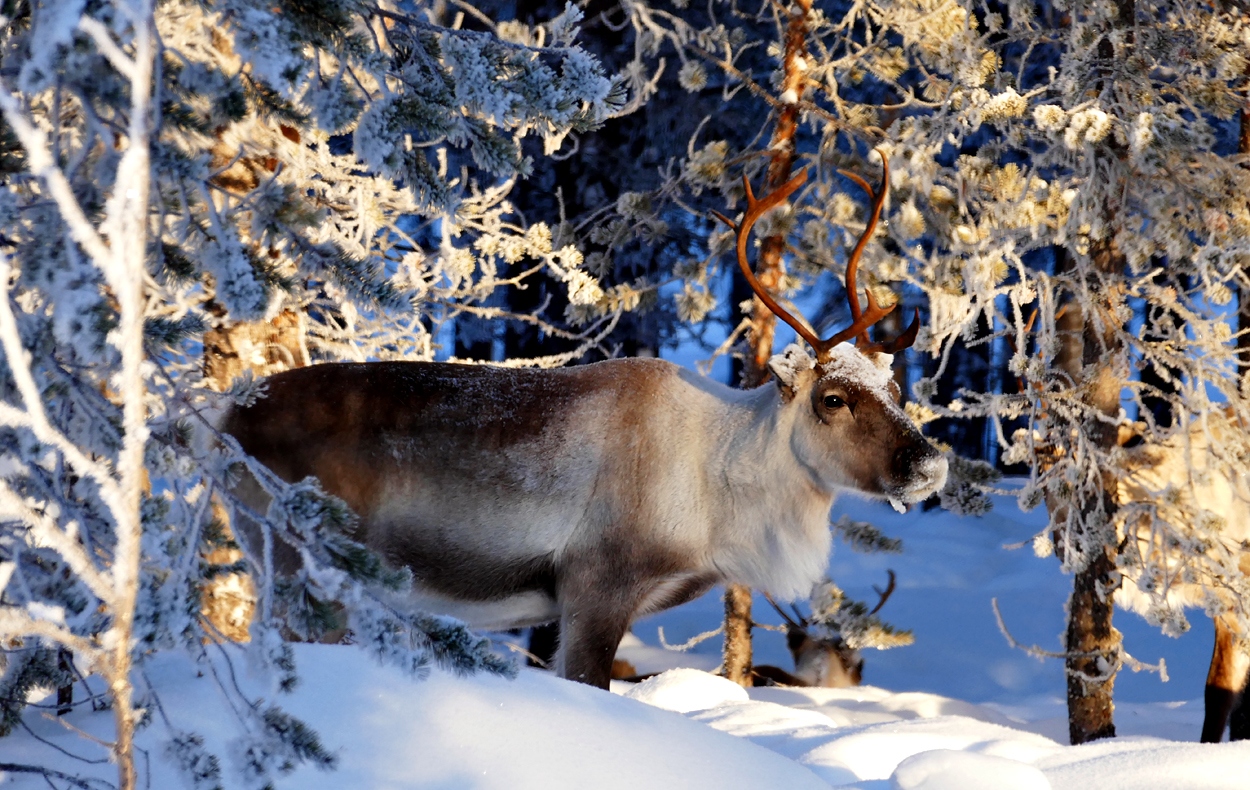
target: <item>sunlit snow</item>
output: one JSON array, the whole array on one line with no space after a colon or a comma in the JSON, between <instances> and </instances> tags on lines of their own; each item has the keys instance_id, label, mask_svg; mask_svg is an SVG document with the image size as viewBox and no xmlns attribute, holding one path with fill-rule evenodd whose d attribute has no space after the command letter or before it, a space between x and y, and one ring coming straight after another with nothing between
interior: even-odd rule
<instances>
[{"instance_id":1,"label":"sunlit snow","mask_svg":"<svg viewBox=\"0 0 1250 790\"><path fill-rule=\"evenodd\" d=\"M1126 631L1130 650L1144 659L1166 658L1174 680L1164 685L1156 676L1123 674L1117 682L1117 739L1076 747L1067 746L1062 670L1010 648L997 630L988 599L998 597L1009 626L1020 641L1056 649L1068 583L1053 561L1001 547L1032 536L1042 514L1020 514L1011 499L998 499L996 510L980 520L918 511L899 516L884 505L844 498L834 512L873 522L905 543L903 555L857 555L837 546L831 570L841 586L865 599L893 568L899 586L881 614L898 627L915 629L916 645L884 652L865 650L867 686L847 689L742 688L706 672L718 664L719 641L715 637L682 654L659 647L658 628L674 643L717 626L721 606L715 594L638 623L618 654L646 672L677 668L639 684L615 681L611 693L564 681L537 670L523 670L516 681L480 676L461 678L436 671L419 683L347 646L297 645L296 651L303 682L292 695L269 695L267 681L249 676L245 659L235 663L246 694L276 703L314 727L338 759L337 771L300 768L277 782L276 788L451 789L650 788L859 788L863 790L1080 790L1219 790L1243 787L1250 762L1250 742L1198 745L1210 625L1176 641L1160 637L1134 615L1117 612L1117 626ZM166 653L149 662L142 679L158 689L164 710L139 736L140 764L154 788L183 786L161 752L173 729L202 733L209 750L224 757L227 787L240 785L230 771L229 743L238 736L236 715L216 690L209 666ZM115 780L114 765L77 763L53 747L94 760L104 759L104 749L32 708L24 719L32 734L20 730L0 741L0 762L46 765L87 777ZM79 706L64 722L107 740L112 715ZM789 667L781 635L757 631L756 661ZM46 788L43 778L9 773L0 786ZM757 599L756 620L777 621L776 617Z\"/></svg>"}]
</instances>

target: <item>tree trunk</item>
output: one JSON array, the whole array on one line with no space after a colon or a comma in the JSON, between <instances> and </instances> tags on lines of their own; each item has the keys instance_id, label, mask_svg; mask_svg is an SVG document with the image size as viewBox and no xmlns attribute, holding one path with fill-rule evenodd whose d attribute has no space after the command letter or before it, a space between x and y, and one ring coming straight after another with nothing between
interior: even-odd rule
<instances>
[{"instance_id":1,"label":"tree trunk","mask_svg":"<svg viewBox=\"0 0 1250 790\"><path fill-rule=\"evenodd\" d=\"M772 158L768 169L766 185L760 196L770 193L789 180L796 155L795 138L799 117L799 104L804 91L804 66L799 63L805 56L805 43L810 0L798 0L785 32L785 52L782 97L787 103L779 110L769 148ZM741 585L729 585L725 594L725 638L723 659L726 678L744 686L751 686L752 644L751 590ZM750 353L745 363L741 383L744 389L758 387L769 378L767 365L772 353L777 318L757 296L753 301L749 335ZM773 235L763 239L755 268L755 274L762 287L771 293L776 293L784 275L782 256L785 248L785 235Z\"/></svg>"},{"instance_id":2,"label":"tree trunk","mask_svg":"<svg viewBox=\"0 0 1250 790\"><path fill-rule=\"evenodd\" d=\"M250 370L257 378L310 364L306 335L306 317L301 313L287 309L269 322L239 323L230 324L223 322L206 332L204 338L203 370L206 382L213 391L222 392L228 390L233 380ZM211 301L206 307L207 311L220 319L225 317L225 310Z\"/></svg>"},{"instance_id":3,"label":"tree trunk","mask_svg":"<svg viewBox=\"0 0 1250 790\"><path fill-rule=\"evenodd\" d=\"M1239 292L1238 329L1239 333L1236 340L1239 359L1239 368L1243 376L1250 370L1250 294L1249 289L1243 286ZM1250 107L1243 107L1240 116L1238 153L1243 154L1250 153Z\"/></svg>"},{"instance_id":4,"label":"tree trunk","mask_svg":"<svg viewBox=\"0 0 1250 790\"><path fill-rule=\"evenodd\" d=\"M1070 741L1073 745L1115 736L1113 689L1123 637L1112 625L1114 591L1122 580L1116 568L1119 543L1115 527L1118 481L1115 471L1104 467L1097 472L1096 486L1085 480L1069 505L1080 513L1069 512L1067 540L1077 556L1069 558L1074 572L1073 592L1068 604L1068 620L1065 644ZM1062 361L1092 412L1083 429L1097 453L1110 453L1117 445L1121 392L1128 375L1129 360L1119 337L1121 328L1116 317L1123 308L1124 297L1121 282L1126 262L1114 239L1116 206L1106 206L1107 238L1091 241L1085 287L1093 296L1091 304L1083 305L1080 361L1068 357ZM1135 0L1116 0L1118 26L1131 28L1135 19ZM1106 62L1126 55L1118 52L1109 35L1099 41L1099 57ZM1112 155L1125 158L1114 141L1110 145ZM1134 44L1131 30L1121 45L1126 48Z\"/></svg>"},{"instance_id":5,"label":"tree trunk","mask_svg":"<svg viewBox=\"0 0 1250 790\"><path fill-rule=\"evenodd\" d=\"M1175 397L1177 393L1177 382L1183 379L1182 371L1157 361L1152 361L1140 371L1140 380L1143 390L1141 401L1142 410L1149 412L1157 426L1161 428L1171 427L1175 420ZM1147 343L1161 343L1174 332L1183 331L1184 317L1180 312L1168 311L1158 316L1147 309L1142 331L1143 340ZM1158 259L1156 264L1161 270L1153 279L1157 288L1172 287L1181 292L1189 290L1189 277L1168 272L1165 259Z\"/></svg>"},{"instance_id":6,"label":"tree trunk","mask_svg":"<svg viewBox=\"0 0 1250 790\"><path fill-rule=\"evenodd\" d=\"M724 671L727 678L743 686L749 687L753 684L752 677L752 592L749 587L742 585L728 585L724 594L725 616L725 634L723 652Z\"/></svg>"},{"instance_id":7,"label":"tree trunk","mask_svg":"<svg viewBox=\"0 0 1250 790\"><path fill-rule=\"evenodd\" d=\"M114 341L120 353L120 367L115 379L122 398L123 441L116 460L116 499L108 503L116 528L111 567L113 600L108 603L112 622L105 636L107 646L104 659L95 664L109 685L116 731L112 746L112 759L117 765L119 790L135 790L137 778L133 739L140 719L133 704L134 690L131 679L134 626L140 591L143 556L143 499L146 477L144 458L148 435L144 340L145 299L144 264L149 247L152 124L154 69L158 53L153 2L136 2L129 8L134 31L131 60L128 144L117 166L117 179L104 228L108 228L110 261L96 259L118 304L118 322Z\"/></svg>"},{"instance_id":8,"label":"tree trunk","mask_svg":"<svg viewBox=\"0 0 1250 790\"><path fill-rule=\"evenodd\" d=\"M1075 745L1103 738L1115 737L1113 688L1116 673L1114 664L1122 636L1112 625L1112 592L1109 587L1118 576L1115 566L1115 545L1094 549L1097 553L1085 568L1076 573L1069 608L1066 649L1069 654L1066 663L1070 742Z\"/></svg>"},{"instance_id":9,"label":"tree trunk","mask_svg":"<svg viewBox=\"0 0 1250 790\"><path fill-rule=\"evenodd\" d=\"M223 321L204 334L203 371L207 385L214 391L223 392L229 389L234 379L250 371L258 378L310 364L306 335L306 315L286 309L271 321L229 324ZM245 575L232 573L218 576L206 583L201 591L201 614L222 637L237 642L247 642L256 602L254 587L251 578ZM241 550L223 547L212 550L206 557L207 562L223 565L236 562L243 557ZM213 517L224 526L224 538L234 540L227 509L214 501ZM220 319L224 319L225 310L210 301L206 310Z\"/></svg>"},{"instance_id":10,"label":"tree trunk","mask_svg":"<svg viewBox=\"0 0 1250 790\"><path fill-rule=\"evenodd\" d=\"M57 716L69 714L73 708L73 692L72 655L69 649L63 647L58 650L58 669L63 673L64 685L57 687Z\"/></svg>"},{"instance_id":11,"label":"tree trunk","mask_svg":"<svg viewBox=\"0 0 1250 790\"><path fill-rule=\"evenodd\" d=\"M1122 635L1112 626L1113 593L1121 578L1116 568L1118 543L1114 521L1117 506L1118 479L1114 470L1101 470L1098 485L1075 502L1081 516L1067 519L1068 542L1078 550L1074 570L1073 592L1068 604L1068 622L1065 647L1070 740L1074 744L1115 736L1113 689ZM1084 319L1080 375L1074 377L1084 391L1084 402L1105 419L1090 418L1084 430L1099 452L1110 452L1117 446L1116 418L1119 412L1121 389L1127 377L1127 361L1114 316L1123 299L1118 280L1126 262L1112 239L1094 242L1089 255L1094 268L1104 281L1096 292L1097 304Z\"/></svg>"}]
</instances>

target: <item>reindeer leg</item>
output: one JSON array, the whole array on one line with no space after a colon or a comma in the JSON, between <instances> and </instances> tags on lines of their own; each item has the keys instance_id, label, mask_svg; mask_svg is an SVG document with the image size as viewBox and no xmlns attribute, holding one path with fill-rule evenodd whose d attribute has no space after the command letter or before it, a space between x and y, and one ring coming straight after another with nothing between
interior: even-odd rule
<instances>
[{"instance_id":1,"label":"reindeer leg","mask_svg":"<svg viewBox=\"0 0 1250 790\"><path fill-rule=\"evenodd\" d=\"M1229 725L1229 731L1230 741L1250 739L1250 701L1246 692L1247 677L1243 677L1243 685L1242 692L1230 716Z\"/></svg>"},{"instance_id":2,"label":"reindeer leg","mask_svg":"<svg viewBox=\"0 0 1250 790\"><path fill-rule=\"evenodd\" d=\"M530 655L526 662L528 666L540 666L544 668L550 668L553 664L558 642L559 628L559 621L532 627L528 643L528 651Z\"/></svg>"},{"instance_id":3,"label":"reindeer leg","mask_svg":"<svg viewBox=\"0 0 1250 790\"><path fill-rule=\"evenodd\" d=\"M592 568L582 568L563 576L558 594L561 610L559 643L556 654L556 670L560 677L608 689L613 661L618 646L643 598L646 587L637 581L640 574L630 573L628 568L596 566Z\"/></svg>"},{"instance_id":4,"label":"reindeer leg","mask_svg":"<svg viewBox=\"0 0 1250 790\"><path fill-rule=\"evenodd\" d=\"M1234 706L1230 719L1230 740L1245 740L1250 739L1250 655L1239 650L1237 654L1240 670L1240 677L1239 696ZM1250 553L1243 552L1240 558L1240 568L1243 574L1250 574ZM1235 625L1234 614L1230 612L1229 617L1230 626ZM1247 636L1234 630L1233 635L1242 637ZM1234 643L1239 640L1233 639Z\"/></svg>"},{"instance_id":5,"label":"reindeer leg","mask_svg":"<svg viewBox=\"0 0 1250 790\"><path fill-rule=\"evenodd\" d=\"M1235 664L1233 672L1235 681L1237 681L1237 695L1229 720L1229 737L1230 741L1250 739L1250 692L1250 655L1236 648L1234 639Z\"/></svg>"},{"instance_id":6,"label":"reindeer leg","mask_svg":"<svg viewBox=\"0 0 1250 790\"><path fill-rule=\"evenodd\" d=\"M557 673L562 677L606 689L609 687L613 660L618 646L631 622L632 607L594 605L589 602L570 602L562 616L560 626L560 641L556 656Z\"/></svg>"},{"instance_id":7,"label":"reindeer leg","mask_svg":"<svg viewBox=\"0 0 1250 790\"><path fill-rule=\"evenodd\" d=\"M1216 639L1205 691L1205 715L1201 738L1203 743L1219 743L1222 739L1225 727L1234 709L1238 709L1238 737L1243 738L1250 736L1247 719L1250 713L1241 711L1248 670L1250 670L1250 659L1238 649L1236 635L1228 620L1229 615L1222 615L1215 618Z\"/></svg>"}]
</instances>

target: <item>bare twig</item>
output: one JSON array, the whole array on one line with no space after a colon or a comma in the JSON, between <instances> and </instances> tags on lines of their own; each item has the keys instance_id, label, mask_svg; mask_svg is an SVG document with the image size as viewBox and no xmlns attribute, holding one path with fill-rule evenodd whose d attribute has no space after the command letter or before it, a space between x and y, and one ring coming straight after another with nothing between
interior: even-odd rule
<instances>
[{"instance_id":1,"label":"bare twig","mask_svg":"<svg viewBox=\"0 0 1250 790\"><path fill-rule=\"evenodd\" d=\"M1024 651L1034 658L1053 658L1062 659L1107 657L1101 651L1087 652L1059 652L1046 650L1037 645L1027 646L1017 641L1007 628L996 598L990 599L1000 632L1004 635L1010 646ZM1161 657L1158 664L1147 664L1131 656L1121 646L1112 657L1113 669L1117 670L1121 664L1127 666L1136 671L1150 671L1159 673L1161 681L1167 682L1168 678L1165 661ZM1077 673L1091 680L1099 680L1082 673ZM1108 675L1115 675L1109 668Z\"/></svg>"},{"instance_id":2,"label":"bare twig","mask_svg":"<svg viewBox=\"0 0 1250 790\"><path fill-rule=\"evenodd\" d=\"M492 640L492 643L502 646L530 660L543 669L552 669L551 662L543 659L517 644L509 641L499 640Z\"/></svg>"},{"instance_id":3,"label":"bare twig","mask_svg":"<svg viewBox=\"0 0 1250 790\"><path fill-rule=\"evenodd\" d=\"M115 785L99 779L84 779L59 771L38 766L10 763L0 763L0 771L5 772L38 774L48 778L54 778L68 783L83 790L99 790L96 785L90 784L94 782L108 788L115 788Z\"/></svg>"},{"instance_id":4,"label":"bare twig","mask_svg":"<svg viewBox=\"0 0 1250 790\"><path fill-rule=\"evenodd\" d=\"M115 744L103 740L85 731L69 722L60 716L54 716L46 712L41 715L46 719L56 723L84 738L108 749L113 749Z\"/></svg>"},{"instance_id":5,"label":"bare twig","mask_svg":"<svg viewBox=\"0 0 1250 790\"><path fill-rule=\"evenodd\" d=\"M724 626L722 625L716 629L699 634L692 638L686 642L679 645L672 645L667 642L664 635L663 627L658 627L658 635L661 645L667 650L678 652L686 652L701 643L724 632Z\"/></svg>"}]
</instances>

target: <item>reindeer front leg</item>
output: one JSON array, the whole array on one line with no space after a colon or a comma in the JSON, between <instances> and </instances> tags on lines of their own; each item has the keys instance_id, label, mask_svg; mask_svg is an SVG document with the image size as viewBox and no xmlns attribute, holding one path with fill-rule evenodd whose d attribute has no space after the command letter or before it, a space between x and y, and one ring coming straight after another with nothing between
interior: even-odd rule
<instances>
[{"instance_id":1,"label":"reindeer front leg","mask_svg":"<svg viewBox=\"0 0 1250 790\"><path fill-rule=\"evenodd\" d=\"M600 569L584 571L562 584L559 595L561 610L560 631L555 666L557 674L564 678L607 689L609 685L613 660L618 646L629 626L643 596L640 585L622 578L620 569Z\"/></svg>"}]
</instances>

